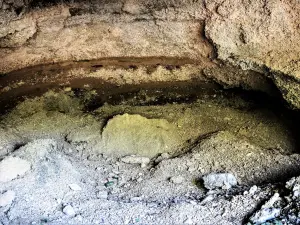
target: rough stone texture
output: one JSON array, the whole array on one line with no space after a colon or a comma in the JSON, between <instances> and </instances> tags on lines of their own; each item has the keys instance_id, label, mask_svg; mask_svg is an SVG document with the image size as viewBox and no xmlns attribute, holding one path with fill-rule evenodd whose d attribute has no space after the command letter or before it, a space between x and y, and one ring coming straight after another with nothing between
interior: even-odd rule
<instances>
[{"instance_id":1,"label":"rough stone texture","mask_svg":"<svg viewBox=\"0 0 300 225\"><path fill-rule=\"evenodd\" d=\"M206 33L213 41L217 47L218 51L218 58L242 65L246 68L252 68L256 66L265 66L273 70L280 71L298 78L300 77L299 63L297 63L299 56L299 11L299 2L292 0L281 1L277 0L267 1L247 1L240 0L236 1L211 1L207 2L207 8L211 13L211 18L207 20Z\"/></svg>"},{"instance_id":2,"label":"rough stone texture","mask_svg":"<svg viewBox=\"0 0 300 225\"><path fill-rule=\"evenodd\" d=\"M72 7L60 5L41 10L33 10L18 20L10 22L0 30L0 44L1 48L0 55L2 59L0 66L0 72L5 73L13 70L35 65L55 62L70 61L89 60L107 57L149 57L154 56L158 57L162 56L171 57L186 57L209 62L208 57L213 54L211 45L204 39L200 35L203 30L203 22L188 20L182 21L175 19L171 21L157 20L148 18L140 19L139 16L126 16L127 14L123 12L120 16L116 16L112 13L105 13L105 8L96 14L83 13L83 15L72 15Z\"/></svg>"},{"instance_id":3,"label":"rough stone texture","mask_svg":"<svg viewBox=\"0 0 300 225\"><path fill-rule=\"evenodd\" d=\"M220 188L225 189L229 189L233 186L237 185L237 181L234 175L230 173L219 173L217 174L210 174L203 177L204 183L205 188L210 189L215 189Z\"/></svg>"},{"instance_id":4,"label":"rough stone texture","mask_svg":"<svg viewBox=\"0 0 300 225\"><path fill-rule=\"evenodd\" d=\"M288 102L295 108L299 108L298 100L299 96L298 91L286 95L286 90L291 86L298 86L300 78L299 18L300 6L296 0L249 1L237 0L192 1L188 0L181 1L177 0L153 1L148 0L84 1L55 1L51 4L47 1L32 1L10 0L12 1L0 1L0 73L5 74L19 69L42 64L96 60L109 58L118 62L128 58L137 57L146 62L153 58L168 57L177 59L177 63L186 58L195 65L207 69L206 74L211 78L228 87L244 87L257 90L262 74L272 78ZM294 78L286 82L277 82L278 73L284 76ZM235 73L224 65L234 65ZM24 82L19 76L17 87ZM44 75L45 80L54 80ZM219 73L219 68L227 72ZM113 76L121 77L120 73ZM77 71L71 76L77 76ZM265 90L269 87L258 88ZM255 77L259 77L257 82ZM6 86L1 88L10 88Z\"/></svg>"},{"instance_id":5,"label":"rough stone texture","mask_svg":"<svg viewBox=\"0 0 300 225\"><path fill-rule=\"evenodd\" d=\"M177 127L164 119L148 119L139 115L133 115L125 114L116 116L108 122L102 133L103 142L105 150L104 152L110 153L127 155L130 154L136 154L142 156L152 157L160 153L167 152L181 145L181 139ZM136 163L146 164L145 162L138 159Z\"/></svg>"},{"instance_id":6,"label":"rough stone texture","mask_svg":"<svg viewBox=\"0 0 300 225\"><path fill-rule=\"evenodd\" d=\"M30 170L30 163L27 161L17 157L10 157L6 158L0 162L0 182L7 182L12 180L18 177L19 176L23 176L26 172Z\"/></svg>"},{"instance_id":7,"label":"rough stone texture","mask_svg":"<svg viewBox=\"0 0 300 225\"><path fill-rule=\"evenodd\" d=\"M11 205L14 199L15 199L15 195L16 195L14 191L10 190L7 191L2 194L0 194L0 207L3 207Z\"/></svg>"},{"instance_id":8,"label":"rough stone texture","mask_svg":"<svg viewBox=\"0 0 300 225\"><path fill-rule=\"evenodd\" d=\"M137 156L131 155L133 156L126 156L122 158L121 159L122 162L130 164L141 164L142 167L146 166L150 161L150 159L146 157Z\"/></svg>"}]
</instances>

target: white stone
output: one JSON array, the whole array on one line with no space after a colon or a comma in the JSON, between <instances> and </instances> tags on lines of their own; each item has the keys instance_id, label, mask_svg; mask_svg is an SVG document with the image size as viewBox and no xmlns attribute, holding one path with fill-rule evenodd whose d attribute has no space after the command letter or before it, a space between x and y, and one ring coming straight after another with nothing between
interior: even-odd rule
<instances>
[{"instance_id":1,"label":"white stone","mask_svg":"<svg viewBox=\"0 0 300 225\"><path fill-rule=\"evenodd\" d=\"M183 183L185 179L183 178L185 177L179 176L173 176L175 177L171 177L170 180L172 183L177 184Z\"/></svg>"},{"instance_id":2,"label":"white stone","mask_svg":"<svg viewBox=\"0 0 300 225\"><path fill-rule=\"evenodd\" d=\"M101 191L97 192L97 198L102 199L107 199L108 197L108 192L106 191Z\"/></svg>"},{"instance_id":3,"label":"white stone","mask_svg":"<svg viewBox=\"0 0 300 225\"><path fill-rule=\"evenodd\" d=\"M189 218L185 220L184 223L185 224L193 224L193 221Z\"/></svg>"},{"instance_id":4,"label":"white stone","mask_svg":"<svg viewBox=\"0 0 300 225\"><path fill-rule=\"evenodd\" d=\"M15 192L10 190L7 191L0 195L0 207L3 207L11 205L13 201L15 198Z\"/></svg>"},{"instance_id":5,"label":"white stone","mask_svg":"<svg viewBox=\"0 0 300 225\"><path fill-rule=\"evenodd\" d=\"M72 206L68 205L63 208L63 213L64 213L69 216L75 216L76 212L75 214L75 211Z\"/></svg>"},{"instance_id":6,"label":"white stone","mask_svg":"<svg viewBox=\"0 0 300 225\"><path fill-rule=\"evenodd\" d=\"M138 184L139 183L143 181L143 178L139 177L137 180Z\"/></svg>"},{"instance_id":7,"label":"white stone","mask_svg":"<svg viewBox=\"0 0 300 225\"><path fill-rule=\"evenodd\" d=\"M281 208L274 208L274 204L279 201L281 201L281 197L280 197L279 193L275 193L261 208L260 210L253 215L249 220L256 224L261 224L267 221L275 218L280 215L281 210L279 209Z\"/></svg>"},{"instance_id":8,"label":"white stone","mask_svg":"<svg viewBox=\"0 0 300 225\"><path fill-rule=\"evenodd\" d=\"M0 182L7 182L12 180L18 177L18 176L22 176L25 175L26 172L30 170L31 166L29 162L20 158L16 157L8 157L6 158L0 162Z\"/></svg>"},{"instance_id":9,"label":"white stone","mask_svg":"<svg viewBox=\"0 0 300 225\"><path fill-rule=\"evenodd\" d=\"M82 189L78 184L72 183L74 184L69 184L70 189L74 190L75 191L81 191Z\"/></svg>"},{"instance_id":10,"label":"white stone","mask_svg":"<svg viewBox=\"0 0 300 225\"><path fill-rule=\"evenodd\" d=\"M203 204L204 204L213 200L214 198L214 196L213 195L209 195L205 197L201 202Z\"/></svg>"},{"instance_id":11,"label":"white stone","mask_svg":"<svg viewBox=\"0 0 300 225\"><path fill-rule=\"evenodd\" d=\"M126 156L122 158L121 159L122 162L129 164L139 164L143 167L145 167L148 163L149 165L150 159L147 157L132 155L130 156Z\"/></svg>"},{"instance_id":12,"label":"white stone","mask_svg":"<svg viewBox=\"0 0 300 225\"><path fill-rule=\"evenodd\" d=\"M233 174L227 173L214 173L203 177L204 183L205 188L210 189L215 189L220 188L225 189L229 189L233 186L237 185L237 181Z\"/></svg>"},{"instance_id":13,"label":"white stone","mask_svg":"<svg viewBox=\"0 0 300 225\"><path fill-rule=\"evenodd\" d=\"M76 220L81 221L83 220L83 217L81 215L77 215L76 218Z\"/></svg>"},{"instance_id":14,"label":"white stone","mask_svg":"<svg viewBox=\"0 0 300 225\"><path fill-rule=\"evenodd\" d=\"M253 195L254 194L255 194L258 189L259 188L255 185L251 187L249 191L249 194Z\"/></svg>"},{"instance_id":15,"label":"white stone","mask_svg":"<svg viewBox=\"0 0 300 225\"><path fill-rule=\"evenodd\" d=\"M255 215L250 218L250 222L251 221L256 224L260 224L264 223L269 220L271 220L275 218L280 215L280 209L278 208L264 208L262 209L256 213L255 214Z\"/></svg>"},{"instance_id":16,"label":"white stone","mask_svg":"<svg viewBox=\"0 0 300 225\"><path fill-rule=\"evenodd\" d=\"M275 193L262 207L263 208L272 208L276 202L281 201L281 197L280 197L279 193Z\"/></svg>"}]
</instances>

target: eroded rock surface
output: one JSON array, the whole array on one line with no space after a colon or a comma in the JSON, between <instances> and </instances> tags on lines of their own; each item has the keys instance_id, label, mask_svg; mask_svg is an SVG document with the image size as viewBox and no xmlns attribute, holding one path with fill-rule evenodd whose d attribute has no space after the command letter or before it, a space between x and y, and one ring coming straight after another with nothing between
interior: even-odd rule
<instances>
[{"instance_id":1,"label":"eroded rock surface","mask_svg":"<svg viewBox=\"0 0 300 225\"><path fill-rule=\"evenodd\" d=\"M129 0L107 1L91 1L87 2L78 0L73 2L67 1L50 3L43 1L2 1L0 13L0 21L1 25L0 34L0 74L12 73L4 76L1 88L3 93L20 86L53 82L57 84L73 78L94 77L115 82L115 79L122 78L122 73L108 71L103 75L103 66L110 65L114 67L118 64L126 62L129 67L134 70L146 65L157 65L156 60L162 57L169 58L163 64L170 69L170 64L176 71L178 66L183 64L192 65L191 71L186 73L191 80L201 77L204 69L209 78L217 81L226 87L240 87L257 90L268 90L267 78L272 78L288 103L295 108L299 108L299 93L298 89L300 73L298 59L300 55L298 21L300 9L297 1L291 0L258 1L254 2L228 0L224 1L150 1L146 0L140 1ZM32 75L25 71L13 76L15 70L45 64L40 72L42 76ZM146 82L147 76L134 78L120 82L125 84L134 82L138 79ZM57 67L50 69L52 76L45 75L47 68L47 64L58 63ZM71 65L67 71L59 69L66 65ZM278 74L291 79L281 81ZM88 65L83 63L97 60ZM232 74L232 66L237 72ZM179 79L171 76L169 80ZM146 69L149 74L153 69ZM228 72L220 73L220 69ZM14 79L7 83L6 79ZM294 91L286 91L292 87ZM199 68L196 74L194 68ZM103 62L104 58L110 62Z\"/></svg>"},{"instance_id":2,"label":"eroded rock surface","mask_svg":"<svg viewBox=\"0 0 300 225\"><path fill-rule=\"evenodd\" d=\"M139 115L133 115L125 114L123 115L115 116L113 119L109 120L102 133L105 151L103 152L118 154L139 154L137 155L152 157L160 153L171 151L177 148L182 144L182 140L176 126L163 119L148 119ZM142 160L139 164L146 164Z\"/></svg>"}]
</instances>

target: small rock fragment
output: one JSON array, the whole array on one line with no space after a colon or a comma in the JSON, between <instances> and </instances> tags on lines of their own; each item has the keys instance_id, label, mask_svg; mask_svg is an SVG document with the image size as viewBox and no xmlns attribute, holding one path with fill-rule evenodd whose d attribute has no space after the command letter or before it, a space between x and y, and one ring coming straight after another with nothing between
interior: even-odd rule
<instances>
[{"instance_id":1,"label":"small rock fragment","mask_svg":"<svg viewBox=\"0 0 300 225\"><path fill-rule=\"evenodd\" d=\"M145 167L148 163L149 165L150 159L147 157L138 156L134 155L130 155L132 156L126 156L122 158L121 159L122 162L129 164L141 164L141 167Z\"/></svg>"},{"instance_id":2,"label":"small rock fragment","mask_svg":"<svg viewBox=\"0 0 300 225\"><path fill-rule=\"evenodd\" d=\"M7 191L0 195L0 207L3 207L11 205L13 201L15 198L15 192L10 190Z\"/></svg>"},{"instance_id":3,"label":"small rock fragment","mask_svg":"<svg viewBox=\"0 0 300 225\"><path fill-rule=\"evenodd\" d=\"M184 182L184 178L181 176L175 176L170 178L170 182L174 183L175 184L179 184Z\"/></svg>"},{"instance_id":4,"label":"small rock fragment","mask_svg":"<svg viewBox=\"0 0 300 225\"><path fill-rule=\"evenodd\" d=\"M205 197L201 202L201 204L205 204L213 200L214 198L214 196L213 195L209 195Z\"/></svg>"},{"instance_id":5,"label":"small rock fragment","mask_svg":"<svg viewBox=\"0 0 300 225\"><path fill-rule=\"evenodd\" d=\"M7 182L12 180L18 177L19 176L23 176L26 172L30 170L31 166L29 162L20 158L16 157L8 157L6 158L0 162L0 182Z\"/></svg>"},{"instance_id":6,"label":"small rock fragment","mask_svg":"<svg viewBox=\"0 0 300 225\"><path fill-rule=\"evenodd\" d=\"M76 212L75 214L75 211L72 206L68 205L63 208L63 213L64 213L69 216L75 216Z\"/></svg>"},{"instance_id":7,"label":"small rock fragment","mask_svg":"<svg viewBox=\"0 0 300 225\"><path fill-rule=\"evenodd\" d=\"M274 207L274 204L279 201L281 200L280 195L277 193L275 193L262 207L261 209L252 216L250 217L250 221L254 223L255 224L260 224L264 223L269 220L271 220L279 216L281 211L280 208L278 208Z\"/></svg>"},{"instance_id":8,"label":"small rock fragment","mask_svg":"<svg viewBox=\"0 0 300 225\"><path fill-rule=\"evenodd\" d=\"M185 224L193 224L193 221L189 218L185 220L184 223Z\"/></svg>"},{"instance_id":9,"label":"small rock fragment","mask_svg":"<svg viewBox=\"0 0 300 225\"><path fill-rule=\"evenodd\" d=\"M81 191L82 189L79 185L74 183L75 184L69 184L70 189L71 189L75 191Z\"/></svg>"},{"instance_id":10,"label":"small rock fragment","mask_svg":"<svg viewBox=\"0 0 300 225\"><path fill-rule=\"evenodd\" d=\"M137 202L143 200L143 196L134 196L136 197L131 197L130 200L132 202Z\"/></svg>"},{"instance_id":11,"label":"small rock fragment","mask_svg":"<svg viewBox=\"0 0 300 225\"><path fill-rule=\"evenodd\" d=\"M254 195L255 193L258 189L259 188L255 185L251 187L249 191L249 194Z\"/></svg>"},{"instance_id":12,"label":"small rock fragment","mask_svg":"<svg viewBox=\"0 0 300 225\"><path fill-rule=\"evenodd\" d=\"M262 209L256 213L255 214L255 215L250 218L250 221L254 223L255 224L262 224L269 220L271 220L275 218L280 215L280 209L278 208L266 208Z\"/></svg>"},{"instance_id":13,"label":"small rock fragment","mask_svg":"<svg viewBox=\"0 0 300 225\"><path fill-rule=\"evenodd\" d=\"M83 217L81 215L77 215L75 218L76 220L81 221L83 220Z\"/></svg>"},{"instance_id":14,"label":"small rock fragment","mask_svg":"<svg viewBox=\"0 0 300 225\"><path fill-rule=\"evenodd\" d=\"M203 177L204 183L205 188L210 189L208 190L220 188L225 189L229 189L233 186L237 185L237 181L234 175L230 173L221 173L215 174L217 173L213 173Z\"/></svg>"},{"instance_id":15,"label":"small rock fragment","mask_svg":"<svg viewBox=\"0 0 300 225\"><path fill-rule=\"evenodd\" d=\"M281 200L281 198L279 194L280 193L276 193L261 207L264 208L269 208L273 207L275 203Z\"/></svg>"},{"instance_id":16,"label":"small rock fragment","mask_svg":"<svg viewBox=\"0 0 300 225\"><path fill-rule=\"evenodd\" d=\"M166 159L169 159L170 157L171 156L167 153L163 153L155 159L155 163L158 163Z\"/></svg>"},{"instance_id":17,"label":"small rock fragment","mask_svg":"<svg viewBox=\"0 0 300 225\"><path fill-rule=\"evenodd\" d=\"M136 182L137 181L139 183L143 181L143 179L144 178L141 177L137 178Z\"/></svg>"},{"instance_id":18,"label":"small rock fragment","mask_svg":"<svg viewBox=\"0 0 300 225\"><path fill-rule=\"evenodd\" d=\"M98 199L107 199L108 197L108 192L106 191L99 191L99 193L98 191L96 195Z\"/></svg>"}]
</instances>

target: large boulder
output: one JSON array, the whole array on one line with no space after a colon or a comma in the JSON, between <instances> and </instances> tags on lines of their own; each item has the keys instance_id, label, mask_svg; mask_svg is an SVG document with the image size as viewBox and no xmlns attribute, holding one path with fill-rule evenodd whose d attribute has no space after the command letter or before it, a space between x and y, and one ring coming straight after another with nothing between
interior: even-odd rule
<instances>
[{"instance_id":1,"label":"large boulder","mask_svg":"<svg viewBox=\"0 0 300 225\"><path fill-rule=\"evenodd\" d=\"M142 156L153 157L158 154L174 150L183 143L176 126L163 119L148 119L139 115L133 115L125 114L123 115L118 115L109 120L102 134L103 147L102 151L108 154L123 155L136 154Z\"/></svg>"}]
</instances>

